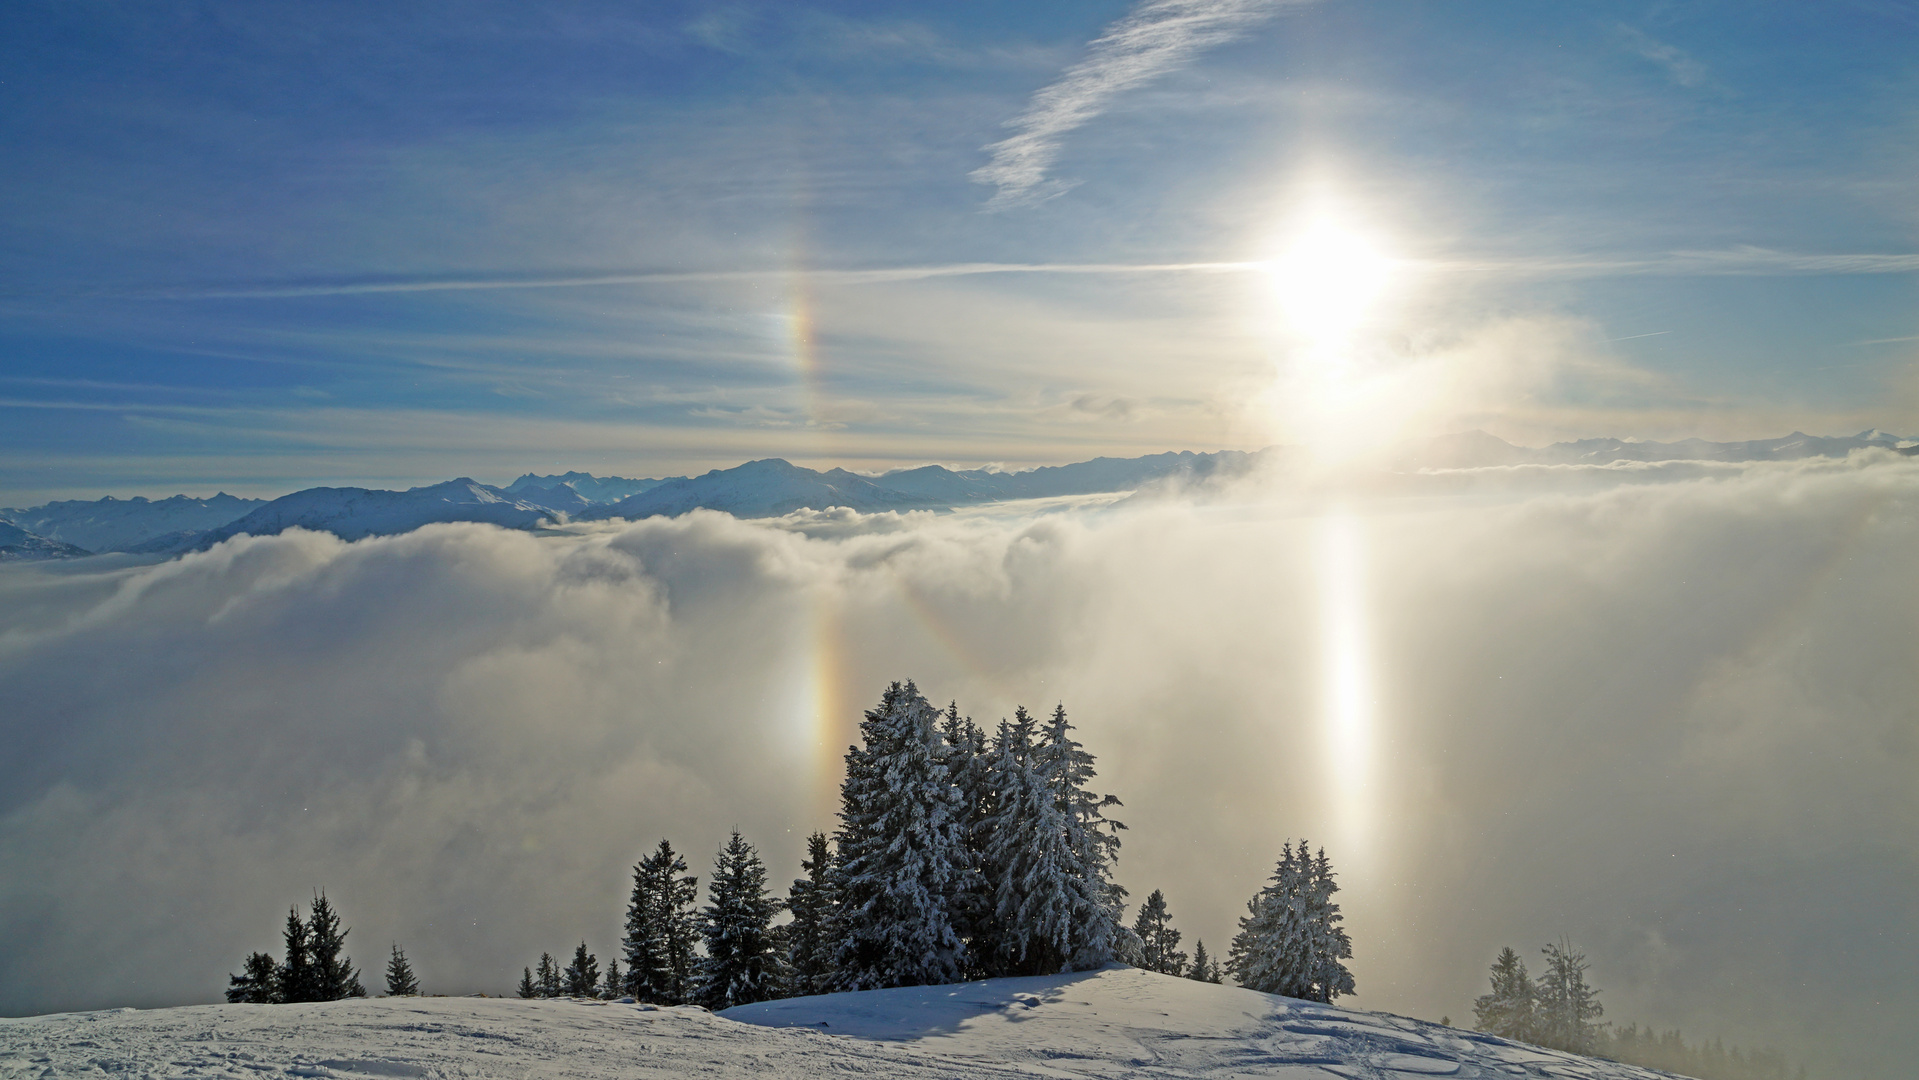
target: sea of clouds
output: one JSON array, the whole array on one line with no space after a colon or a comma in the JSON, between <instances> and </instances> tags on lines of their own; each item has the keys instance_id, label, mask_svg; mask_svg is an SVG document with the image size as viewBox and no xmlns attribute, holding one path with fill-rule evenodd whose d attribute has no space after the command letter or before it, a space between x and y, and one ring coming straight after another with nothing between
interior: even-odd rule
<instances>
[{"instance_id":1,"label":"sea of clouds","mask_svg":"<svg viewBox=\"0 0 1919 1080\"><path fill-rule=\"evenodd\" d=\"M1324 842L1342 872L1362 1006L1465 1021L1494 951L1568 937L1588 952L1610 1018L1668 1025L1865 1070L1912 1057L1919 935L1919 462L1875 453L1785 464L1456 471L1354 486L1260 476L1229 489L905 515L828 512L749 522L710 512L539 535L461 524L351 543L298 531L153 564L109 558L0 568L0 1014L215 1000L247 951L274 948L286 908L324 886L353 926L350 951L376 985L389 941L405 945L430 992L506 992L542 950L615 952L632 861L668 836L701 874L732 827L763 848L779 887L794 875L806 832L831 828L840 754L888 680L906 678L982 721L1065 702L1129 826L1119 874L1137 897L1164 888L1178 925L1218 954L1286 837ZM1367 739L1337 741L1327 725L1327 536L1349 545L1372 721ZM1333 746L1362 746L1364 761L1328 767Z\"/></svg>"}]
</instances>

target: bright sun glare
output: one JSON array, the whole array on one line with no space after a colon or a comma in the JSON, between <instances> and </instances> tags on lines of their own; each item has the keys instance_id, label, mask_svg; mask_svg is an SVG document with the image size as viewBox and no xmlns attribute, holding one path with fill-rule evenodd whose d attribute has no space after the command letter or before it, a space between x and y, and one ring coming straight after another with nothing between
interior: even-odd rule
<instances>
[{"instance_id":1,"label":"bright sun glare","mask_svg":"<svg viewBox=\"0 0 1919 1080\"><path fill-rule=\"evenodd\" d=\"M1268 265L1271 282L1288 330L1324 359L1341 360L1354 337L1392 282L1395 261L1387 257L1373 238L1334 215L1324 213L1313 216Z\"/></svg>"}]
</instances>

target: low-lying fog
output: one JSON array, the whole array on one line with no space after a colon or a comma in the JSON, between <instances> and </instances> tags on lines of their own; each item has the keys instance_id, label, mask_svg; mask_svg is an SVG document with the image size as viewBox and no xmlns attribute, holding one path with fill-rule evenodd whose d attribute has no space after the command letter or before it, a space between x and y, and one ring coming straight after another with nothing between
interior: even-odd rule
<instances>
[{"instance_id":1,"label":"low-lying fog","mask_svg":"<svg viewBox=\"0 0 1919 1080\"><path fill-rule=\"evenodd\" d=\"M759 522L706 513L541 536L462 524L351 544L307 532L235 542L164 564L7 565L0 575L0 1013L214 1001L248 950L275 949L286 908L323 886L353 926L349 952L375 976L392 940L406 947L429 992L506 992L542 950L615 952L633 860L666 835L700 871L734 825L763 850L783 888L812 829L831 829L841 752L888 680L906 678L983 721L1064 701L1130 826L1119 870L1135 899L1162 887L1186 939L1222 954L1247 899L1289 836L1325 844L1342 876L1361 1006L1463 1023L1501 944L1528 956L1562 934L1587 951L1610 1018L1773 1047L1844 1073L1919 1056L1919 905L1919 462L1876 453L1843 462L1452 473L1340 499L1261 480L1228 492L948 515L811 514Z\"/></svg>"}]
</instances>

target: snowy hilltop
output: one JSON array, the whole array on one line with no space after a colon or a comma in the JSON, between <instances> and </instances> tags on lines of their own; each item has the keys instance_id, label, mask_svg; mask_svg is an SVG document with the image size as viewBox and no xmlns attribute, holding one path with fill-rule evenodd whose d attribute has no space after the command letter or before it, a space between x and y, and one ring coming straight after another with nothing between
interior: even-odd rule
<instances>
[{"instance_id":1,"label":"snowy hilltop","mask_svg":"<svg viewBox=\"0 0 1919 1080\"><path fill-rule=\"evenodd\" d=\"M1254 1076L1348 1080L1449 1076L1653 1080L1669 1074L1551 1051L1415 1020L1297 1000L1127 968L783 999L712 1013L695 1006L660 1007L622 1002L407 997L286 1005L211 1005L141 1011L125 1010L0 1020L0 1080L88 1075L185 1076L216 1080L295 1077L316 1080L530 1076L599 1080L696 1075L746 1080L820 1076L907 1078L1110 1077L1219 1078Z\"/></svg>"}]
</instances>

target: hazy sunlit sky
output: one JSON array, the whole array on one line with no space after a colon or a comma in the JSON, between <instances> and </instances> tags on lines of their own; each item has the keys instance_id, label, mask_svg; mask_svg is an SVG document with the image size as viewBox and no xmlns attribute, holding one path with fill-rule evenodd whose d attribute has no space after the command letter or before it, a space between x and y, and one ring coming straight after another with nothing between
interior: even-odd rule
<instances>
[{"instance_id":1,"label":"hazy sunlit sky","mask_svg":"<svg viewBox=\"0 0 1919 1080\"><path fill-rule=\"evenodd\" d=\"M1919 4L1261 2L862 4L11 3L0 5L0 506L98 495L248 494L566 471L661 477L776 455L809 465L1048 464L1112 455L1305 444L1322 463L1400 439L1479 428L1514 441L1919 431ZM615 951L630 864L665 834L696 868L737 825L785 885L813 828L831 829L842 752L887 681L909 677L983 721L1064 702L1131 826L1117 873L1136 898L1163 887L1178 925L1217 955L1287 837L1326 842L1343 877L1361 1006L1463 1022L1494 953L1566 937L1588 950L1609 1018L1785 1050L1825 1079L1904 1075L1919 1052L1919 786L1919 461L1879 447L1845 459L1470 468L1413 475L1285 468L1193 491L900 515L831 510L749 522L710 512L526 533L460 523L352 543L297 529L172 558L119 556L0 566L0 1013L211 1001L247 952L272 945L285 906L325 886L347 915L363 966L404 942L432 992L502 992L541 951Z\"/></svg>"},{"instance_id":2,"label":"hazy sunlit sky","mask_svg":"<svg viewBox=\"0 0 1919 1080\"><path fill-rule=\"evenodd\" d=\"M10 4L0 24L0 504L80 494L277 493L319 482L403 485L465 474L500 483L526 469L669 475L770 455L870 469L926 462L1031 464L1173 449L1251 448L1301 437L1272 376L1285 358L1269 283L1247 270L1140 270L1135 267L1270 260L1313 207L1333 207L1409 270L1375 311L1374 347L1395 362L1439 361L1451 375L1414 408L1362 420L1382 437L1479 427L1521 442L1590 435L1743 437L1918 428L1919 270L1919 8L1910 3L1290 3L1190 0L1131 9L1125 4ZM1123 268L876 280L845 272L979 263Z\"/></svg>"}]
</instances>

